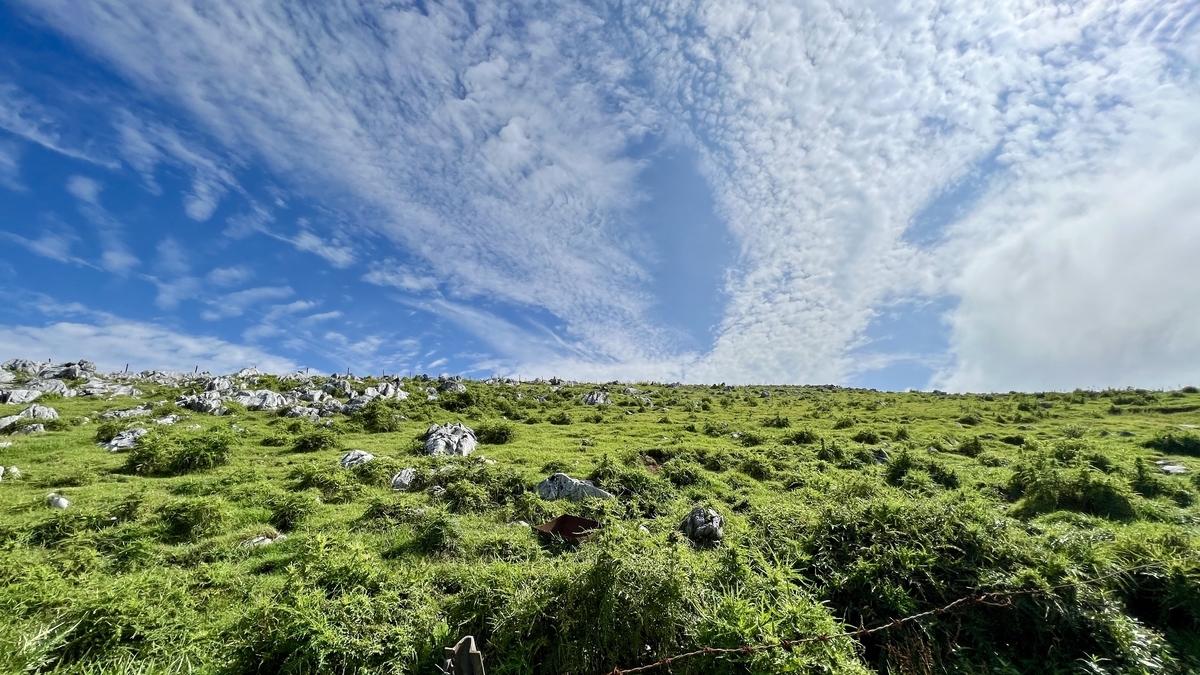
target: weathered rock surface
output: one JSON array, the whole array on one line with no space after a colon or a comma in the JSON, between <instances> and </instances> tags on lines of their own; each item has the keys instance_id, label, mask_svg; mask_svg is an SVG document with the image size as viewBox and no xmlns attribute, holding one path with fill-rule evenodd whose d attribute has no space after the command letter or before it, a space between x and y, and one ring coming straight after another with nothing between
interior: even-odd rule
<instances>
[{"instance_id":1,"label":"weathered rock surface","mask_svg":"<svg viewBox=\"0 0 1200 675\"><path fill-rule=\"evenodd\" d=\"M214 414L222 414L224 407L220 393L216 391L207 391L198 395L186 395L179 397L176 401L176 405L182 408L198 412Z\"/></svg>"},{"instance_id":2,"label":"weathered rock surface","mask_svg":"<svg viewBox=\"0 0 1200 675\"><path fill-rule=\"evenodd\" d=\"M247 548L255 548L281 542L287 539L286 534L279 534L273 537L265 536L260 536L245 540L241 545Z\"/></svg>"},{"instance_id":3,"label":"weathered rock surface","mask_svg":"<svg viewBox=\"0 0 1200 675\"><path fill-rule=\"evenodd\" d=\"M135 408L122 410L114 410L106 412L99 416L103 419L123 419L148 415L153 411L148 406L140 406Z\"/></svg>"},{"instance_id":4,"label":"weathered rock surface","mask_svg":"<svg viewBox=\"0 0 1200 675\"><path fill-rule=\"evenodd\" d=\"M440 393L463 393L467 391L466 387L459 379L450 378L441 382L438 388Z\"/></svg>"},{"instance_id":5,"label":"weathered rock surface","mask_svg":"<svg viewBox=\"0 0 1200 675\"><path fill-rule=\"evenodd\" d=\"M723 539L723 519L714 509L697 506L690 511L681 524L680 529L687 538L697 545L709 545L717 543Z\"/></svg>"},{"instance_id":6,"label":"weathered rock surface","mask_svg":"<svg viewBox=\"0 0 1200 675\"><path fill-rule=\"evenodd\" d=\"M607 393L599 390L594 390L583 397L583 404L591 406L606 405L610 405L611 401Z\"/></svg>"},{"instance_id":7,"label":"weathered rock surface","mask_svg":"<svg viewBox=\"0 0 1200 675\"><path fill-rule=\"evenodd\" d=\"M3 430L10 426L14 424L22 418L19 414L0 418L0 430Z\"/></svg>"},{"instance_id":8,"label":"weathered rock surface","mask_svg":"<svg viewBox=\"0 0 1200 675\"><path fill-rule=\"evenodd\" d=\"M284 414L287 418L305 418L315 422L319 417L321 411L316 408L294 405L287 409Z\"/></svg>"},{"instance_id":9,"label":"weathered rock surface","mask_svg":"<svg viewBox=\"0 0 1200 675\"><path fill-rule=\"evenodd\" d=\"M217 377L210 380L205 386L205 390L211 392L231 392L237 388L236 384L230 377Z\"/></svg>"},{"instance_id":10,"label":"weathered rock surface","mask_svg":"<svg viewBox=\"0 0 1200 675\"><path fill-rule=\"evenodd\" d=\"M51 508L61 510L68 508L70 504L69 500L55 493L49 493L46 498L46 504Z\"/></svg>"},{"instance_id":11,"label":"weathered rock surface","mask_svg":"<svg viewBox=\"0 0 1200 675\"><path fill-rule=\"evenodd\" d=\"M6 476L11 480L15 480L21 477L21 471L15 466L5 467L0 465L0 481Z\"/></svg>"},{"instance_id":12,"label":"weathered rock surface","mask_svg":"<svg viewBox=\"0 0 1200 675\"><path fill-rule=\"evenodd\" d=\"M477 440L473 430L460 423L454 424L440 425L434 424L427 431L424 437L426 454L433 455L467 456L477 447Z\"/></svg>"},{"instance_id":13,"label":"weathered rock surface","mask_svg":"<svg viewBox=\"0 0 1200 675\"><path fill-rule=\"evenodd\" d=\"M58 394L64 396L73 396L74 392L70 392L66 383L58 379L46 379L42 380L31 380L24 385L25 389L47 393Z\"/></svg>"},{"instance_id":14,"label":"weathered rock surface","mask_svg":"<svg viewBox=\"0 0 1200 675\"><path fill-rule=\"evenodd\" d=\"M361 449L352 450L341 457L340 462L341 468L350 469L373 460L375 456Z\"/></svg>"},{"instance_id":15,"label":"weathered rock surface","mask_svg":"<svg viewBox=\"0 0 1200 675\"><path fill-rule=\"evenodd\" d=\"M1 367L5 370L33 375L37 375L42 365L38 363L25 359L18 359L11 359L3 363Z\"/></svg>"},{"instance_id":16,"label":"weathered rock surface","mask_svg":"<svg viewBox=\"0 0 1200 675\"><path fill-rule=\"evenodd\" d=\"M266 411L273 411L289 405L289 400L280 393L269 390L243 390L234 395L232 400L243 405L249 410Z\"/></svg>"},{"instance_id":17,"label":"weathered rock surface","mask_svg":"<svg viewBox=\"0 0 1200 675\"><path fill-rule=\"evenodd\" d=\"M14 389L6 391L0 391L0 403L13 404L22 404L31 403L43 395L41 391L26 389Z\"/></svg>"},{"instance_id":18,"label":"weathered rock surface","mask_svg":"<svg viewBox=\"0 0 1200 675\"><path fill-rule=\"evenodd\" d=\"M109 442L97 444L111 452L116 452L133 448L136 444L138 440L149 431L145 428L138 427L124 431L116 435Z\"/></svg>"},{"instance_id":19,"label":"weathered rock surface","mask_svg":"<svg viewBox=\"0 0 1200 675\"><path fill-rule=\"evenodd\" d=\"M538 484L535 488L535 492L544 500L551 501L562 499L567 499L573 501L580 501L586 498L613 499L613 495L602 489L595 486L591 481L573 478L563 473L555 473Z\"/></svg>"},{"instance_id":20,"label":"weathered rock surface","mask_svg":"<svg viewBox=\"0 0 1200 675\"><path fill-rule=\"evenodd\" d=\"M43 433L46 431L44 424L33 424L21 428L15 433L21 435L27 435Z\"/></svg>"},{"instance_id":21,"label":"weathered rock surface","mask_svg":"<svg viewBox=\"0 0 1200 675\"><path fill-rule=\"evenodd\" d=\"M18 415L22 418L50 420L59 419L59 413L53 408L36 404L32 404Z\"/></svg>"},{"instance_id":22,"label":"weathered rock surface","mask_svg":"<svg viewBox=\"0 0 1200 675\"><path fill-rule=\"evenodd\" d=\"M396 491L407 491L412 485L416 475L415 469L411 468L406 468L392 477L391 482L391 488Z\"/></svg>"}]
</instances>

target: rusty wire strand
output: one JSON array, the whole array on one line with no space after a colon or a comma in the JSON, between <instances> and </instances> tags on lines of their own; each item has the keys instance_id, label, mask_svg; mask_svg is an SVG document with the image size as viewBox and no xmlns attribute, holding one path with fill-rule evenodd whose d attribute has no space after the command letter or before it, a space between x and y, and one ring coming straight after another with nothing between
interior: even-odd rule
<instances>
[{"instance_id":1,"label":"rusty wire strand","mask_svg":"<svg viewBox=\"0 0 1200 675\"><path fill-rule=\"evenodd\" d=\"M650 664L629 668L615 668L606 675L628 675L645 672L672 664L677 661L697 656L716 654L748 654L776 649L790 650L797 646L843 638L860 638L879 633L924 618L941 615L949 611L965 606L982 605L998 607L1011 606L1013 597L1047 593L1058 590L1099 582L1133 572L1157 566L1148 564L1124 569L1097 577L1035 589L990 592L962 597L946 605L908 616L896 619L873 628L865 628L839 633L817 635L761 645L746 645L731 648L707 647L665 658Z\"/></svg>"}]
</instances>

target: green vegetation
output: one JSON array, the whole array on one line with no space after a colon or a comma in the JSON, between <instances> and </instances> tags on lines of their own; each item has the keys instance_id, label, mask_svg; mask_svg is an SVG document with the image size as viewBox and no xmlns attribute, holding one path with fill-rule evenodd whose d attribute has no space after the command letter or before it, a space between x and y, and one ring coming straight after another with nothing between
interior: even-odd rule
<instances>
[{"instance_id":1,"label":"green vegetation","mask_svg":"<svg viewBox=\"0 0 1200 675\"><path fill-rule=\"evenodd\" d=\"M0 481L0 673L432 673L445 645L474 634L491 673L603 673L707 646L731 648L880 625L978 592L1045 589L1089 577L1103 580L925 618L866 638L677 662L661 673L1200 673L1200 458L1200 393L1134 390L974 396L800 387L745 388L638 384L636 397L609 386L612 406L586 407L580 399L597 386L465 382L468 391L426 400L423 382L407 382L408 401L378 401L324 425L241 409L220 417L189 413L174 427L155 427L131 450L112 454L98 446L132 424L99 421L99 412L173 399L181 391L147 385L143 400L54 399L64 422L37 436L6 436L0 464L20 467L21 477ZM419 440L430 424L457 421L475 428L481 445L467 458L425 457ZM617 499L546 503L532 491L540 480L556 471L591 480ZM695 505L711 506L725 518L725 540L716 547L696 548L677 532L681 519ZM600 532L581 544L541 538L528 527L565 512L600 521ZM377 458L349 470L338 465L340 454L358 447ZM415 469L409 491L392 492L390 479L403 468ZM72 501L65 512L45 507L49 491ZM1169 476L1156 461L1187 468ZM0 406L0 417L24 407Z\"/></svg>"}]
</instances>

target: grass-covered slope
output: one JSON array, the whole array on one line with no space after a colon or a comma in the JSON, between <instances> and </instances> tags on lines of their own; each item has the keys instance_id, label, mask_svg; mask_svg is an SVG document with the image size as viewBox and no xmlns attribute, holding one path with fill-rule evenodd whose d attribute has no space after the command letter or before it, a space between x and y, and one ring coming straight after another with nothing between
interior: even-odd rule
<instances>
[{"instance_id":1,"label":"grass-covered slope","mask_svg":"<svg viewBox=\"0 0 1200 675\"><path fill-rule=\"evenodd\" d=\"M863 641L842 640L730 658L700 657L672 665L669 673L1199 672L1200 663L1200 441L1188 425L1200 425L1200 395L1194 391L962 396L799 387L743 388L643 385L637 396L609 386L612 406L586 407L581 398L595 387L465 382L467 391L425 401L424 383L405 382L409 401L377 401L352 417L336 416L331 427L236 408L223 417L191 413L170 405L183 390L145 385L141 401L163 401L155 414L179 413L182 422L153 430L131 451L110 453L95 444L130 426L151 426L146 418L101 424L98 413L132 406L136 401L42 397L62 415L44 434L1 437L0 464L20 467L21 478L0 480L0 672L433 673L443 648L467 633L477 637L489 673L603 673L705 646L736 647L872 626L980 591L1043 587L1143 566L1096 584L1016 597L1009 606L979 606L887 631ZM467 459L425 457L417 437L433 422L462 421L477 430L483 444ZM531 492L535 484L556 470L594 481L618 499L580 503L542 501ZM541 541L529 527L564 512L601 520L602 533L578 546ZM710 505L725 518L725 540L717 547L695 548L678 533L679 522L694 505ZM377 457L352 471L339 468L338 457L357 447ZM392 492L389 479L406 466L418 469L411 492ZM1166 458L1190 471L1166 476L1154 461ZM45 506L50 491L72 501L64 512ZM246 541L280 534L287 539L255 548ZM0 417L19 413L25 406L0 406Z\"/></svg>"}]
</instances>

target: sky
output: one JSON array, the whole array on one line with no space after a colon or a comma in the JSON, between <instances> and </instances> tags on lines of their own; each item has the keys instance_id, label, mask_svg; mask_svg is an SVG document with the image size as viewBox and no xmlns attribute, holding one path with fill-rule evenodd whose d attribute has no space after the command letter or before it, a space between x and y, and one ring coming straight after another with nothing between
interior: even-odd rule
<instances>
[{"instance_id":1,"label":"sky","mask_svg":"<svg viewBox=\"0 0 1200 675\"><path fill-rule=\"evenodd\" d=\"M459 3L426 0L0 0L0 357L95 361L104 369L292 370L560 377L583 380L830 384L897 390L1002 391L1200 385L1200 1L1161 0L942 2L575 0Z\"/></svg>"}]
</instances>

